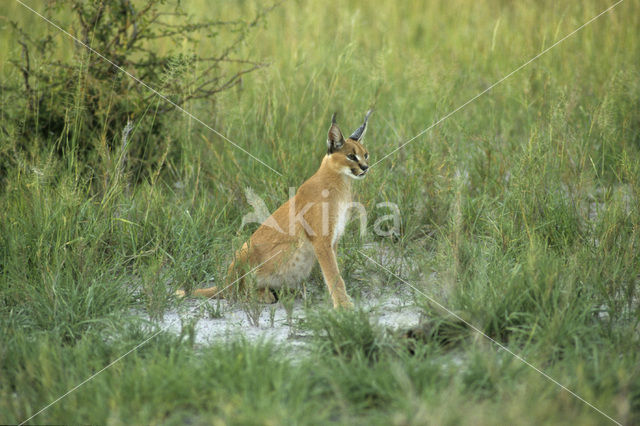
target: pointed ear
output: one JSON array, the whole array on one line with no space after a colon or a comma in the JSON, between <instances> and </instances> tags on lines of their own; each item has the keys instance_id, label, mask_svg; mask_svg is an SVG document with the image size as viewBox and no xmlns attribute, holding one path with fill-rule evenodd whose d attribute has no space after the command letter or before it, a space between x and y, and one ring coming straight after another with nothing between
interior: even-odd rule
<instances>
[{"instance_id":1,"label":"pointed ear","mask_svg":"<svg viewBox=\"0 0 640 426\"><path fill-rule=\"evenodd\" d=\"M334 113L332 117L332 123L330 128L328 132L327 144L328 148L328 153L330 154L338 150L343 146L345 141L343 136L341 132L336 123L336 114Z\"/></svg>"},{"instance_id":2,"label":"pointed ear","mask_svg":"<svg viewBox=\"0 0 640 426\"><path fill-rule=\"evenodd\" d=\"M348 138L356 141L361 142L366 132L369 117L373 110L369 110L366 114L363 124L357 129L354 132L354 133Z\"/></svg>"}]
</instances>

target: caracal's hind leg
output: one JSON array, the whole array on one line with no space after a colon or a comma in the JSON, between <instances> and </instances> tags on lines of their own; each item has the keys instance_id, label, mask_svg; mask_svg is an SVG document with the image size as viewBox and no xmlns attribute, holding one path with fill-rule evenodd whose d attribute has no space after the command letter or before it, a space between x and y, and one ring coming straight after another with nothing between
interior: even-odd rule
<instances>
[{"instance_id":1,"label":"caracal's hind leg","mask_svg":"<svg viewBox=\"0 0 640 426\"><path fill-rule=\"evenodd\" d=\"M275 296L269 288L261 288L257 290L257 294L256 295L259 302L267 304L272 304L277 302L277 300Z\"/></svg>"}]
</instances>

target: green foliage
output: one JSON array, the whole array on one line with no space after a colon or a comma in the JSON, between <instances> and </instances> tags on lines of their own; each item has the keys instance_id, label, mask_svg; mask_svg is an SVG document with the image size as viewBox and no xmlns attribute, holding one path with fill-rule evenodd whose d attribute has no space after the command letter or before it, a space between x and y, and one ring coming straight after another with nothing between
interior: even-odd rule
<instances>
[{"instance_id":1,"label":"green foliage","mask_svg":"<svg viewBox=\"0 0 640 426\"><path fill-rule=\"evenodd\" d=\"M367 312L359 310L353 311L337 310L339 311L324 311L310 312L306 320L306 326L313 330L315 338L320 346L328 355L332 354L345 359L357 358L374 361L378 359L382 351L389 350L390 343L384 333L373 324Z\"/></svg>"},{"instance_id":2,"label":"green foliage","mask_svg":"<svg viewBox=\"0 0 640 426\"><path fill-rule=\"evenodd\" d=\"M62 26L71 27L78 42L45 33L42 37L37 37L20 23L8 21L22 50L20 58L9 60L22 73L22 79L13 81L3 89L3 101L13 105L8 110L7 130L13 143L0 157L0 173L20 160L32 161L40 155L54 152L61 157L76 160L82 174L102 178L115 164L132 174L135 182L152 175L155 167L162 167L169 152L178 158L182 155L181 144L171 144L173 122L185 110L199 103L212 103L215 95L240 83L243 76L266 65L237 55L238 47L270 9L259 10L253 20L222 21L213 19L196 19L185 11L180 3L151 0L141 4L127 0L115 2L48 1L44 13L55 21L60 17L66 21ZM216 44L216 51L209 51L206 56L197 53L203 39ZM136 122L130 138L121 137L122 130L130 122ZM234 36L221 43L216 41L225 32ZM71 54L59 55L61 49L71 49ZM189 43L190 50L180 50L182 43Z\"/></svg>"}]
</instances>

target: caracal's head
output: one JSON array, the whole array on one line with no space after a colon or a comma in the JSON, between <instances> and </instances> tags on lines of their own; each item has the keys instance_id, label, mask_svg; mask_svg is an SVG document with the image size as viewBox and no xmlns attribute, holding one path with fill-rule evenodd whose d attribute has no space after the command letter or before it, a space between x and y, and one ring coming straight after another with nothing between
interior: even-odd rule
<instances>
[{"instance_id":1,"label":"caracal's head","mask_svg":"<svg viewBox=\"0 0 640 426\"><path fill-rule=\"evenodd\" d=\"M336 114L334 113L332 119L332 123L328 133L327 143L328 147L327 156L332 168L342 174L354 179L364 179L369 168L368 162L369 156L367 149L363 146L363 139L366 132L368 119L372 111L370 109L366 115L363 124L357 129L353 133L346 141L336 123Z\"/></svg>"}]
</instances>

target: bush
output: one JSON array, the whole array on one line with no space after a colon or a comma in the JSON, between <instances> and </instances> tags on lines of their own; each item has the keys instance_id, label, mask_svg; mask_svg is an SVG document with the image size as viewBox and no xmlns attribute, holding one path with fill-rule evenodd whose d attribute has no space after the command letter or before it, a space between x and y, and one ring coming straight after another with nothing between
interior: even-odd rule
<instances>
[{"instance_id":1,"label":"bush","mask_svg":"<svg viewBox=\"0 0 640 426\"><path fill-rule=\"evenodd\" d=\"M260 9L251 21L218 21L207 19L194 20L181 9L179 1L148 0L142 4L129 1L80 1L64 2L56 0L47 3L45 14L50 17L63 8L73 10L72 23L60 25L70 30L84 45L74 42L72 53L65 59L59 59L59 51L70 43L67 37L47 35L36 39L15 22L10 22L22 48L21 58L12 61L22 78L8 83L3 89L3 105L13 105L5 111L8 127L2 130L12 143L0 150L0 177L4 177L11 165L23 161L30 163L39 156L58 155L83 166L85 171L104 172L115 167L124 168L138 180L149 174L150 166L162 164L169 148L168 137L178 112L174 105L181 106L211 102L216 94L240 84L244 75L267 65L249 58L238 57L239 49L248 35L273 7ZM206 58L194 52L178 52L180 42L186 40L195 50L201 37L218 39L219 51ZM134 124L130 140L126 144L120 134L130 120ZM156 89L172 102L164 101L145 85ZM122 69L144 82L145 86L124 74Z\"/></svg>"}]
</instances>

